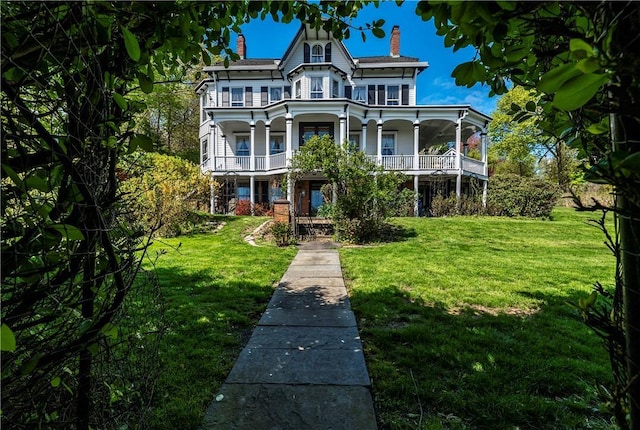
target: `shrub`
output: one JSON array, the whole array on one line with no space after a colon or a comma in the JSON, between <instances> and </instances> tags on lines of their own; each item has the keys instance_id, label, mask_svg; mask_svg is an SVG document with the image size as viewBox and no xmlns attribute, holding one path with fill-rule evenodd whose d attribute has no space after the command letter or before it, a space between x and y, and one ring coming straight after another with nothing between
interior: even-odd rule
<instances>
[{"instance_id":1,"label":"shrub","mask_svg":"<svg viewBox=\"0 0 640 430\"><path fill-rule=\"evenodd\" d=\"M236 205L235 212L237 216L242 216L251 215L251 204L250 200L239 200Z\"/></svg>"},{"instance_id":2,"label":"shrub","mask_svg":"<svg viewBox=\"0 0 640 430\"><path fill-rule=\"evenodd\" d=\"M319 207L317 211L317 215L318 217L327 218L333 218L335 210L335 208L332 204L328 203L324 203Z\"/></svg>"},{"instance_id":3,"label":"shrub","mask_svg":"<svg viewBox=\"0 0 640 430\"><path fill-rule=\"evenodd\" d=\"M172 156L154 153L135 153L122 160L120 170L121 188L128 198L127 207L133 219L148 231L154 231L157 236L169 237L178 235L193 228L191 212L198 209L209 201L211 193L211 178L202 174L198 166L186 160Z\"/></svg>"},{"instance_id":4,"label":"shrub","mask_svg":"<svg viewBox=\"0 0 640 430\"><path fill-rule=\"evenodd\" d=\"M259 216L273 216L273 210L268 203L256 203L254 206L254 215Z\"/></svg>"},{"instance_id":5,"label":"shrub","mask_svg":"<svg viewBox=\"0 0 640 430\"><path fill-rule=\"evenodd\" d=\"M456 215L456 210L457 200L455 195L449 197L445 197L439 193L433 198L431 203L430 214L435 217L450 216Z\"/></svg>"},{"instance_id":6,"label":"shrub","mask_svg":"<svg viewBox=\"0 0 640 430\"><path fill-rule=\"evenodd\" d=\"M551 213L560 196L560 190L557 185L536 177L524 177L509 174L507 175L495 175L489 182L487 206L487 212L491 215L508 216L512 217L519 216L537 218L549 218Z\"/></svg>"},{"instance_id":7,"label":"shrub","mask_svg":"<svg viewBox=\"0 0 640 430\"><path fill-rule=\"evenodd\" d=\"M274 222L271 226L271 232L277 245L281 247L286 246L292 243L292 232L290 224L283 222Z\"/></svg>"}]
</instances>

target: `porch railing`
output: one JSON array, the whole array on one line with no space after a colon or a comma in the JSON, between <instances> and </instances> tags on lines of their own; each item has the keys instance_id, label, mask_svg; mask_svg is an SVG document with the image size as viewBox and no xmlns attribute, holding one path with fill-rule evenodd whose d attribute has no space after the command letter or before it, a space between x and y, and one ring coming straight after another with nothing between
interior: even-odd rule
<instances>
[{"instance_id":1,"label":"porch railing","mask_svg":"<svg viewBox=\"0 0 640 430\"><path fill-rule=\"evenodd\" d=\"M480 175L484 175L485 171L485 167L482 161L466 157L461 157L462 165L463 170Z\"/></svg>"},{"instance_id":2,"label":"porch railing","mask_svg":"<svg viewBox=\"0 0 640 430\"><path fill-rule=\"evenodd\" d=\"M415 166L415 157L412 155L403 155L381 156L382 166L387 170L402 170L406 171L415 170L451 170L455 169L456 163L456 155L418 155L418 167ZM251 156L216 156L213 163L215 171L227 171L246 172L251 171ZM283 152L278 154L255 157L255 171L267 171L285 168L287 167L286 153ZM485 167L483 161L461 156L462 169L468 172L483 175L485 171ZM378 155L367 155L371 161L377 162Z\"/></svg>"},{"instance_id":3,"label":"porch railing","mask_svg":"<svg viewBox=\"0 0 640 430\"><path fill-rule=\"evenodd\" d=\"M448 170L455 169L456 155L419 155L419 170Z\"/></svg>"},{"instance_id":4,"label":"porch railing","mask_svg":"<svg viewBox=\"0 0 640 430\"><path fill-rule=\"evenodd\" d=\"M286 166L286 153L282 153L271 155L269 157L269 167L272 171L272 169L276 169L285 168Z\"/></svg>"}]
</instances>

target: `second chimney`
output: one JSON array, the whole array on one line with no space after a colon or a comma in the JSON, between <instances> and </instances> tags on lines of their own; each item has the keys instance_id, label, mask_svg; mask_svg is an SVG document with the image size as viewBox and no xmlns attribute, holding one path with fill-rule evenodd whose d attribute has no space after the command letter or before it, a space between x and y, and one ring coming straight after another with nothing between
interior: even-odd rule
<instances>
[{"instance_id":1,"label":"second chimney","mask_svg":"<svg viewBox=\"0 0 640 430\"><path fill-rule=\"evenodd\" d=\"M245 38L243 34L238 34L237 39L237 54L239 55L240 59L245 59L246 57L246 47Z\"/></svg>"},{"instance_id":2,"label":"second chimney","mask_svg":"<svg viewBox=\"0 0 640 430\"><path fill-rule=\"evenodd\" d=\"M399 26L395 25L392 30L390 42L390 56L396 58L400 56L400 33Z\"/></svg>"}]
</instances>

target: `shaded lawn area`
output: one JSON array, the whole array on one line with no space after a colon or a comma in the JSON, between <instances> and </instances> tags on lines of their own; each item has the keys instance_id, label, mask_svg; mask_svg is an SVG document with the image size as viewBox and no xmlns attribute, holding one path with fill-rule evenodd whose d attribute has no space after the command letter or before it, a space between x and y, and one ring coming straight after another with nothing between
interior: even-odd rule
<instances>
[{"instance_id":1,"label":"shaded lawn area","mask_svg":"<svg viewBox=\"0 0 640 430\"><path fill-rule=\"evenodd\" d=\"M476 217L428 219L398 219L393 222L416 234L405 235L405 240L378 246L341 248L340 253L344 272L365 350L380 429L565 429L610 428L607 415L598 412L599 402L594 386L610 382L608 357L599 339L582 323L578 312L567 304L589 294L595 280L607 285L612 284L614 260L605 247L599 230L584 223L591 215L578 213L570 209L557 209L553 221Z\"/></svg>"},{"instance_id":2,"label":"shaded lawn area","mask_svg":"<svg viewBox=\"0 0 640 430\"><path fill-rule=\"evenodd\" d=\"M281 279L296 251L292 248L283 249L270 246L251 247L242 238L267 219L255 217L218 217L227 224L218 233L202 234L155 241L149 251L151 258L164 249L156 264L156 272L165 303L165 317L168 329L161 342L159 352L162 368L162 372L156 388L152 420L149 426L153 429L199 429L205 409L216 395L266 306L273 291L273 285Z\"/></svg>"}]
</instances>

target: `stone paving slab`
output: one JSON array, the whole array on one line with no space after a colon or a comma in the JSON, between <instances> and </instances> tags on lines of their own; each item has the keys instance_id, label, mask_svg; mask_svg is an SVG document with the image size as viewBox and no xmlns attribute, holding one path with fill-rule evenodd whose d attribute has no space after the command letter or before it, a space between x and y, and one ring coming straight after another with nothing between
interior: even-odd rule
<instances>
[{"instance_id":1,"label":"stone paving slab","mask_svg":"<svg viewBox=\"0 0 640 430\"><path fill-rule=\"evenodd\" d=\"M326 294L319 294L312 292L300 294L300 293L281 290L277 290L273 295L268 305L268 308L299 309L308 309L312 310L327 309L350 309L348 297L345 289L331 288L333 289L324 289Z\"/></svg>"},{"instance_id":2,"label":"stone paving slab","mask_svg":"<svg viewBox=\"0 0 640 430\"><path fill-rule=\"evenodd\" d=\"M298 278L312 278L316 279L321 278L327 278L342 277L341 265L315 265L309 264L307 265L291 265L281 280L287 282L285 281Z\"/></svg>"},{"instance_id":3,"label":"stone paving slab","mask_svg":"<svg viewBox=\"0 0 640 430\"><path fill-rule=\"evenodd\" d=\"M318 349L304 350L257 348L244 348L225 382L230 383L260 383L283 384L351 385L370 386L370 381L361 349L349 350L332 350Z\"/></svg>"},{"instance_id":4,"label":"stone paving slab","mask_svg":"<svg viewBox=\"0 0 640 430\"><path fill-rule=\"evenodd\" d=\"M219 402L213 401L205 415L203 430L221 429L226 430L372 430L377 428L370 392L367 388L355 386L305 386L258 384L225 384L218 391L225 397Z\"/></svg>"},{"instance_id":5,"label":"stone paving slab","mask_svg":"<svg viewBox=\"0 0 640 430\"><path fill-rule=\"evenodd\" d=\"M296 256L292 262L292 264L296 265L301 264L316 264L323 265L327 264L336 265L340 265L339 256L335 251L300 251Z\"/></svg>"},{"instance_id":6,"label":"stone paving slab","mask_svg":"<svg viewBox=\"0 0 640 430\"><path fill-rule=\"evenodd\" d=\"M345 284L343 279L340 275L339 277L325 277L321 279L311 278L306 277L304 278L290 278L286 280L281 281L278 286L287 289L295 289L313 286L332 287L339 287L344 288Z\"/></svg>"},{"instance_id":7,"label":"stone paving slab","mask_svg":"<svg viewBox=\"0 0 640 430\"><path fill-rule=\"evenodd\" d=\"M257 326L245 347L253 349L258 348L304 349L321 348L329 350L336 349L354 350L362 348L361 340L356 327L300 327L278 326Z\"/></svg>"},{"instance_id":8,"label":"stone paving slab","mask_svg":"<svg viewBox=\"0 0 640 430\"><path fill-rule=\"evenodd\" d=\"M281 325L296 326L303 326L316 327L320 326L331 327L343 327L356 326L356 321L353 312L349 310L331 309L315 310L306 310L302 309L290 310L274 308L267 308L260 320L258 325L277 326Z\"/></svg>"}]
</instances>

